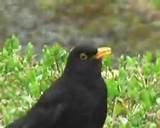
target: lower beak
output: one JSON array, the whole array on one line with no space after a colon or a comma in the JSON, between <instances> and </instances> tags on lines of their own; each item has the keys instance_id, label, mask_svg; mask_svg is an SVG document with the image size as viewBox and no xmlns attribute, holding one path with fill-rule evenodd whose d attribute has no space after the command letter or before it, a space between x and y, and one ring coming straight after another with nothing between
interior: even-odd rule
<instances>
[{"instance_id":1,"label":"lower beak","mask_svg":"<svg viewBox=\"0 0 160 128\"><path fill-rule=\"evenodd\" d=\"M101 47L97 49L96 58L96 59L100 59L106 56L107 56L111 55L112 51L111 53L111 48L109 47Z\"/></svg>"}]
</instances>

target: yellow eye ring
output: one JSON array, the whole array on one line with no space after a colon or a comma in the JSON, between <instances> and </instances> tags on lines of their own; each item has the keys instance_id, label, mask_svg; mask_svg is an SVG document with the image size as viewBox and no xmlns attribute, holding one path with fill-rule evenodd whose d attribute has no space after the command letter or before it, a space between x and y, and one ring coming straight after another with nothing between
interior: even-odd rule
<instances>
[{"instance_id":1,"label":"yellow eye ring","mask_svg":"<svg viewBox=\"0 0 160 128\"><path fill-rule=\"evenodd\" d=\"M88 57L85 53L81 53L80 55L80 59L83 60L87 60L88 58Z\"/></svg>"}]
</instances>

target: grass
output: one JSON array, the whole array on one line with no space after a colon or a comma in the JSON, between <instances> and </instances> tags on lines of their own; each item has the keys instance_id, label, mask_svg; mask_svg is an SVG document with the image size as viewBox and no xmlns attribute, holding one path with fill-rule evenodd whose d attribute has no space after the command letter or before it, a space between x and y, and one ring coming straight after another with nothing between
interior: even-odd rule
<instances>
[{"instance_id":1,"label":"grass","mask_svg":"<svg viewBox=\"0 0 160 128\"><path fill-rule=\"evenodd\" d=\"M102 74L107 85L109 94L108 101L109 104L108 109L108 114L104 128L156 128L160 127L160 88L160 53L155 57L150 53L147 52L146 54L133 57L127 56L122 56L116 60L118 60L118 64L117 68L113 67L113 63L111 58L106 58L103 62L103 69ZM21 116L36 102L39 97L49 86L51 81L55 80L62 74L66 61L68 53L67 51L63 49L60 45L56 44L51 47L44 47L42 51L42 56L37 61L33 45L29 42L26 48L22 50L21 46L18 39L14 35L9 39L7 39L4 46L0 52L0 119L0 127L4 128L3 127L7 124L11 122L15 119Z\"/></svg>"}]
</instances>

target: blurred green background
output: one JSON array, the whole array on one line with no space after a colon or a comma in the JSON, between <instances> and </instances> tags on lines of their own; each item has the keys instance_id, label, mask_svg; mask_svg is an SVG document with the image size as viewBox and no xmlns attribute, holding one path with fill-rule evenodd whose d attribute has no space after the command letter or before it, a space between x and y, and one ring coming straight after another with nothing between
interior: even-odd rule
<instances>
[{"instance_id":1,"label":"blurred green background","mask_svg":"<svg viewBox=\"0 0 160 128\"><path fill-rule=\"evenodd\" d=\"M37 51L40 51L44 44L51 45L55 42L59 42L67 47L72 46L75 44L84 42L99 45L104 44L112 46L115 55L126 54L135 54L142 53L145 51L152 51L154 54L160 47L160 0L33 0L0 0L0 43L2 48L3 43L6 38L14 33L19 36L21 44L25 46L29 40L35 45Z\"/></svg>"}]
</instances>

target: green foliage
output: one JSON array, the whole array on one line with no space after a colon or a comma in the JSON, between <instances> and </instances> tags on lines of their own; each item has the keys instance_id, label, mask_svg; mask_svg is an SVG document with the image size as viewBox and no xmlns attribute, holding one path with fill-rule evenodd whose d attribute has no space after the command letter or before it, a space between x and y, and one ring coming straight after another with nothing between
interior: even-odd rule
<instances>
[{"instance_id":1,"label":"green foliage","mask_svg":"<svg viewBox=\"0 0 160 128\"><path fill-rule=\"evenodd\" d=\"M104 59L103 63L102 74L107 84L108 90L108 114L104 127L111 128L155 128L159 126L156 123L156 113L160 108L160 93L159 89L160 81L160 56L154 57L151 53L147 53L142 56L133 57L125 56L121 56L119 59L117 68L114 68L111 58ZM44 90L48 88L51 82L55 80L62 74L66 61L68 54L59 44L54 44L53 47L44 47L41 58L38 60L35 59L34 47L33 47L32 43L28 43L23 53L19 44L19 40L14 36L6 41L4 46L0 53L0 118L3 117L0 126L1 127L19 117L25 113L35 102L44 91Z\"/></svg>"},{"instance_id":2,"label":"green foliage","mask_svg":"<svg viewBox=\"0 0 160 128\"><path fill-rule=\"evenodd\" d=\"M156 6L154 7L160 8L160 0L150 0L153 4L154 5Z\"/></svg>"},{"instance_id":3,"label":"green foliage","mask_svg":"<svg viewBox=\"0 0 160 128\"><path fill-rule=\"evenodd\" d=\"M159 93L160 93L155 90L160 87L159 86L160 79L159 78L159 69L160 65L159 63L159 59L158 55L155 61L153 61L153 57L151 53L147 53L142 56L135 57L131 57L127 56L127 57L122 56L119 60L119 68L114 71L111 67L111 77L108 78L110 79L106 79L106 83L108 84L109 100L109 109L112 109L108 115L112 117L107 118L106 122L108 127L111 128L117 127L128 128L132 127L137 128L144 128L154 126L156 126L156 118L154 115L152 120L148 117L147 117L150 113L155 114L157 110L153 110L155 109L157 105L159 110L160 106L156 102L157 99L158 101ZM150 122L149 124L146 122ZM108 120L111 119L113 120Z\"/></svg>"}]
</instances>

